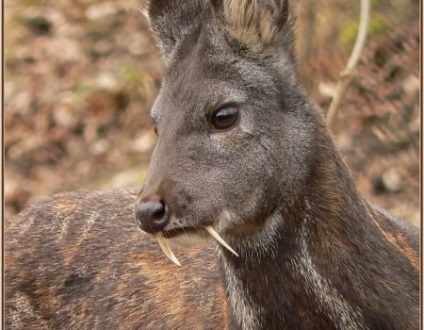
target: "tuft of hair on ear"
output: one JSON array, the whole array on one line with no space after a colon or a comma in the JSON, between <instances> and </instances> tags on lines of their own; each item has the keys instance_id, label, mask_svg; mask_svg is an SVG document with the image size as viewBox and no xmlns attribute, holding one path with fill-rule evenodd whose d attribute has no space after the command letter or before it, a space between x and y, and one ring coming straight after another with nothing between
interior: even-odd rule
<instances>
[{"instance_id":1,"label":"tuft of hair on ear","mask_svg":"<svg viewBox=\"0 0 424 330\"><path fill-rule=\"evenodd\" d=\"M290 53L292 46L293 25L294 19L287 0L211 0L212 7L222 23L224 28L231 37L246 45L251 50L258 53L269 47L286 47Z\"/></svg>"}]
</instances>

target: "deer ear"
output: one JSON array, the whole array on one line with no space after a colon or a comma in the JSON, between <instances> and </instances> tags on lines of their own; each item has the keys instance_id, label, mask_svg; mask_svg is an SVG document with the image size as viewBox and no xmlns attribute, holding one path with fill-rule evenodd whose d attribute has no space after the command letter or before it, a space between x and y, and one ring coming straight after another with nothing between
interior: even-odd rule
<instances>
[{"instance_id":1,"label":"deer ear","mask_svg":"<svg viewBox=\"0 0 424 330\"><path fill-rule=\"evenodd\" d=\"M225 30L234 38L247 46L254 51L260 52L268 47L284 47L291 52L292 47L293 23L294 19L287 0L210 0L214 11L221 21Z\"/></svg>"},{"instance_id":2,"label":"deer ear","mask_svg":"<svg viewBox=\"0 0 424 330\"><path fill-rule=\"evenodd\" d=\"M198 1L161 0L150 0L147 4L147 9L145 10L145 14L150 24L154 36L161 52L165 65L167 64L173 51L183 37L198 20L198 16L204 5Z\"/></svg>"}]
</instances>

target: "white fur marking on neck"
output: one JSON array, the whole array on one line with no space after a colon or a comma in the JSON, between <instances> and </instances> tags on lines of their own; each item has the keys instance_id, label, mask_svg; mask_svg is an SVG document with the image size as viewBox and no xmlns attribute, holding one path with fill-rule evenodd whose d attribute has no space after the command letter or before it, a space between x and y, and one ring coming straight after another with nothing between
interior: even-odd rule
<instances>
[{"instance_id":1,"label":"white fur marking on neck","mask_svg":"<svg viewBox=\"0 0 424 330\"><path fill-rule=\"evenodd\" d=\"M256 330L261 328L260 319L260 315L264 313L263 307L256 304L250 299L251 295L238 277L237 272L225 258L222 253L222 249L219 249L220 258L224 260L223 267L227 284L227 289L230 305L234 316L237 320L238 324L242 325L242 329ZM246 237L244 241L231 240L231 244L234 244L238 248L242 248L245 254L239 258L262 258L265 254L274 258L276 254L275 240L277 236L277 231L282 223L282 218L278 211L265 220L263 228L252 236ZM227 210L223 210L221 214L221 219L230 223L237 220L236 216ZM268 285L267 277L264 278L267 285Z\"/></svg>"},{"instance_id":2,"label":"white fur marking on neck","mask_svg":"<svg viewBox=\"0 0 424 330\"><path fill-rule=\"evenodd\" d=\"M308 220L308 216L303 220L300 239L301 254L294 262L296 267L305 279L311 291L319 300L322 311L327 314L337 327L337 328L349 330L366 329L363 325L361 312L358 309L354 310L337 291L337 289L332 286L329 280L322 277L315 268L307 247L308 237L308 232L306 228L306 223ZM310 210L310 204L306 201L306 207Z\"/></svg>"},{"instance_id":3,"label":"white fur marking on neck","mask_svg":"<svg viewBox=\"0 0 424 330\"><path fill-rule=\"evenodd\" d=\"M237 321L237 323L241 325L243 330L255 330L260 328L259 320L258 316L261 312L261 306L256 306L249 298L249 293L243 285L237 276L234 269L226 262L224 262L224 271L225 277L227 284L227 290L229 301L233 314ZM222 254L220 258L224 258Z\"/></svg>"}]
</instances>

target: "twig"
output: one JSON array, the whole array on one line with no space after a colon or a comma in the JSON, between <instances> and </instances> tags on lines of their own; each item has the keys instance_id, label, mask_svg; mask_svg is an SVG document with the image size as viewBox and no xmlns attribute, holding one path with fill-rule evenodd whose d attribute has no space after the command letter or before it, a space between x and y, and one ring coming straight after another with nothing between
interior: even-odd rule
<instances>
[{"instance_id":1,"label":"twig","mask_svg":"<svg viewBox=\"0 0 424 330\"><path fill-rule=\"evenodd\" d=\"M364 47L369 24L370 6L370 0L361 0L360 21L358 33L353 50L346 66L344 70L340 74L340 78L338 82L335 94L329 108L327 115L327 123L331 130L337 117L338 112L341 101L348 87L353 79L355 75L354 69L358 62L361 54Z\"/></svg>"}]
</instances>

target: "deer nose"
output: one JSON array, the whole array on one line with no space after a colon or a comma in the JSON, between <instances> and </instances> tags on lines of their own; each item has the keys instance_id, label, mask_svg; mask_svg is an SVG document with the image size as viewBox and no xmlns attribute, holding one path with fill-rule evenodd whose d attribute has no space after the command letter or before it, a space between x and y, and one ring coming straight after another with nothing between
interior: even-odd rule
<instances>
[{"instance_id":1,"label":"deer nose","mask_svg":"<svg viewBox=\"0 0 424 330\"><path fill-rule=\"evenodd\" d=\"M168 207L162 199L158 199L149 199L142 201L136 206L135 213L137 225L144 231L152 234L161 231L168 224L169 220L169 216Z\"/></svg>"}]
</instances>

